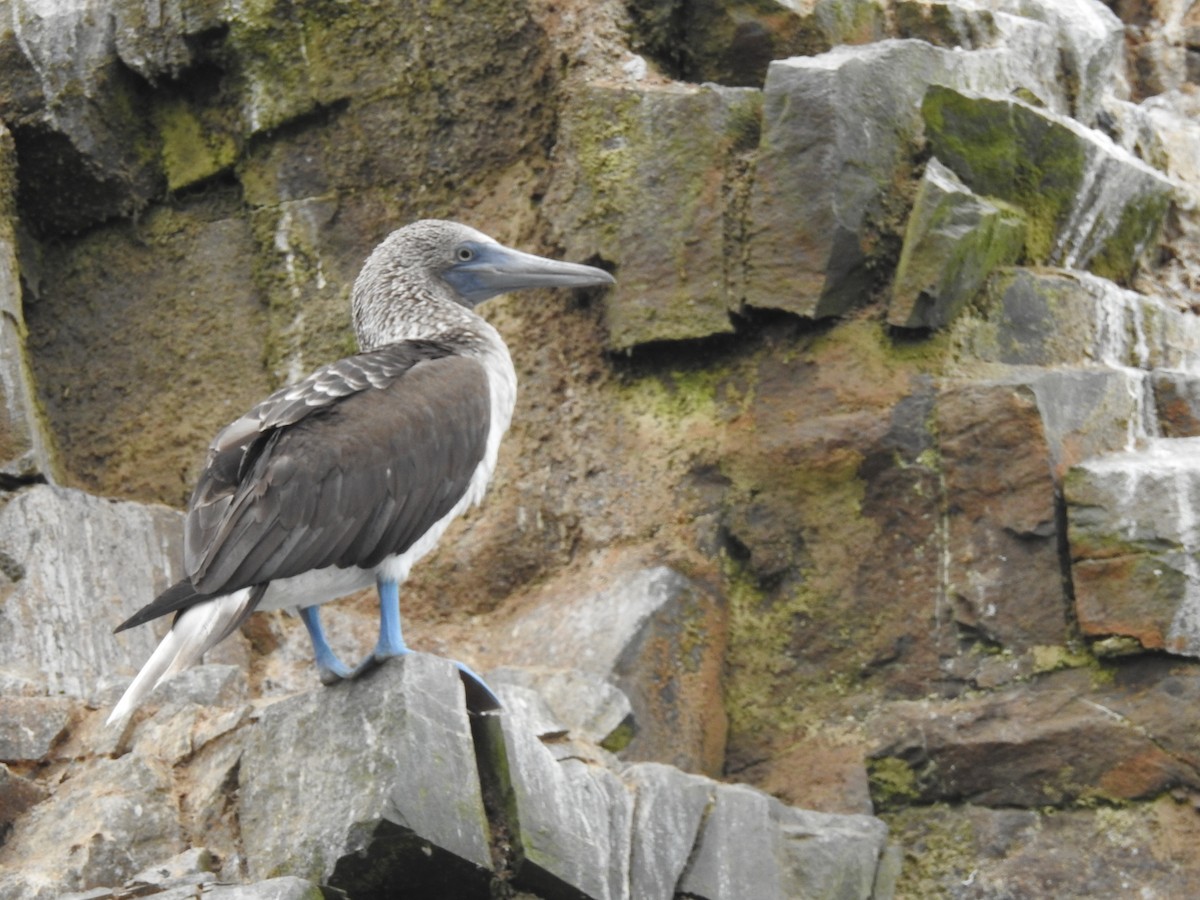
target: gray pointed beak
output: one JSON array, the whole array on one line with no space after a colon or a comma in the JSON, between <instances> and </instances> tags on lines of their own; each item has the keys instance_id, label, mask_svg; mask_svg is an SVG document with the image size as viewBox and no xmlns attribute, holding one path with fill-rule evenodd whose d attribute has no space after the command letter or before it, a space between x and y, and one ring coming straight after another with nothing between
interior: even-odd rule
<instances>
[{"instance_id":1,"label":"gray pointed beak","mask_svg":"<svg viewBox=\"0 0 1200 900\"><path fill-rule=\"evenodd\" d=\"M553 287L583 287L616 283L614 278L607 271L591 266L554 260L526 253L497 244L476 245L476 255L469 261L457 263L445 272L443 277L469 305L473 306L499 294L518 290Z\"/></svg>"}]
</instances>

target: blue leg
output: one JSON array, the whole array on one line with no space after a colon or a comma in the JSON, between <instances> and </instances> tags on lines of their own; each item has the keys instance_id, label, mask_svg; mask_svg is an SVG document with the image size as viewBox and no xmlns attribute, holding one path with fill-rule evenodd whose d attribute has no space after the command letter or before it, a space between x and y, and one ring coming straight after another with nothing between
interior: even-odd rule
<instances>
[{"instance_id":1,"label":"blue leg","mask_svg":"<svg viewBox=\"0 0 1200 900\"><path fill-rule=\"evenodd\" d=\"M377 584L380 601L380 634L374 653L359 668L367 667L368 663L378 664L387 659L411 652L405 643L402 634L399 606L399 583L378 579ZM479 675L463 663L452 660L460 671L466 693L467 708L473 712L495 711L501 707L500 701Z\"/></svg>"},{"instance_id":2,"label":"blue leg","mask_svg":"<svg viewBox=\"0 0 1200 900\"><path fill-rule=\"evenodd\" d=\"M319 605L300 609L300 616L306 627L313 647L321 682L328 685L352 677L352 670L343 663L330 647L320 619Z\"/></svg>"},{"instance_id":3,"label":"blue leg","mask_svg":"<svg viewBox=\"0 0 1200 900\"><path fill-rule=\"evenodd\" d=\"M300 612L313 644L317 664L323 684L332 684L342 680L357 678L389 659L411 653L403 638L399 605L399 586L396 582L379 579L377 585L380 603L380 632L374 651L352 670L340 661L329 645L319 617L319 606L304 608ZM501 709L501 702L479 675L464 663L452 661L459 670L465 688L467 708L472 712L486 712Z\"/></svg>"},{"instance_id":4,"label":"blue leg","mask_svg":"<svg viewBox=\"0 0 1200 900\"><path fill-rule=\"evenodd\" d=\"M399 583L379 578L376 583L380 602L380 631L378 641L373 656L377 663L410 652L403 639L399 606Z\"/></svg>"}]
</instances>

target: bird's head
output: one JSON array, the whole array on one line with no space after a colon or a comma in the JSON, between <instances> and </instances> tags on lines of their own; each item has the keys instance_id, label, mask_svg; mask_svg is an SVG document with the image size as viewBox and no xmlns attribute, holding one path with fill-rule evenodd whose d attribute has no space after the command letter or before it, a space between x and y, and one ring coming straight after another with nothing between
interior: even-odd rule
<instances>
[{"instance_id":1,"label":"bird's head","mask_svg":"<svg viewBox=\"0 0 1200 900\"><path fill-rule=\"evenodd\" d=\"M580 287L611 284L616 280L608 272L595 267L549 259L504 246L483 233L459 223L441 220L419 220L392 233L378 246L365 263L355 288L355 322L368 313L367 307L381 303L413 306L448 299L468 310L497 295L518 290L549 287Z\"/></svg>"}]
</instances>

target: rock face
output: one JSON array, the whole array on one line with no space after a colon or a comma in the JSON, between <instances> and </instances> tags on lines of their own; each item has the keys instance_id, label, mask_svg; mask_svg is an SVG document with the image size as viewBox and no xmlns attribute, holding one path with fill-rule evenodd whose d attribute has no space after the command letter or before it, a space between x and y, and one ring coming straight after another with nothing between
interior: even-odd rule
<instances>
[{"instance_id":1,"label":"rock face","mask_svg":"<svg viewBox=\"0 0 1200 900\"><path fill-rule=\"evenodd\" d=\"M1109 896L1116 889L1167 897L1200 895L1195 840L1200 750L1190 712L1200 699L1195 444L1200 437L1200 100L1200 18L1184 4L1046 0L898 0L399 3L20 0L0 21L0 898L379 897L676 898ZM284 612L257 615L199 666L167 683L121 732L101 721L166 622L113 637L110 629L175 576L179 515L211 434L269 390L353 349L346 300L363 257L390 229L424 215L462 219L507 242L613 269L614 290L499 299L483 308L511 345L522 394L487 503L453 528L404 588L406 633L418 652L350 686L317 687L302 625ZM365 595L329 607L333 642L361 649L375 639L376 611ZM470 719L447 656L483 671L506 701L501 716Z\"/></svg>"}]
</instances>

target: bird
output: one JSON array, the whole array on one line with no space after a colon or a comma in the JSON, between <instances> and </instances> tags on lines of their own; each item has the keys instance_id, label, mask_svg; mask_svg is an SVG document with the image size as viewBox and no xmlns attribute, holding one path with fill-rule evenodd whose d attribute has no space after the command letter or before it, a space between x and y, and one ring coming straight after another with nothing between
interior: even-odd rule
<instances>
[{"instance_id":1,"label":"bird","mask_svg":"<svg viewBox=\"0 0 1200 900\"><path fill-rule=\"evenodd\" d=\"M172 626L113 708L108 723L122 721L165 679L197 662L255 611L295 607L307 629L321 682L328 685L356 678L389 659L409 653L401 628L399 590L415 563L431 551L454 519L482 499L496 466L500 444L514 412L518 378L501 335L475 309L497 295L523 289L611 285L616 281L606 269L536 256L503 245L481 232L457 222L425 218L393 231L367 257L351 289L351 317L359 352L321 367L296 383L276 391L219 431L210 446L184 517L183 577L115 629L117 633L174 612ZM320 618L320 605L373 585L379 598L379 637L373 650L355 667L346 666L331 648ZM457 661L471 712L499 710L499 701L480 676Z\"/></svg>"}]
</instances>

